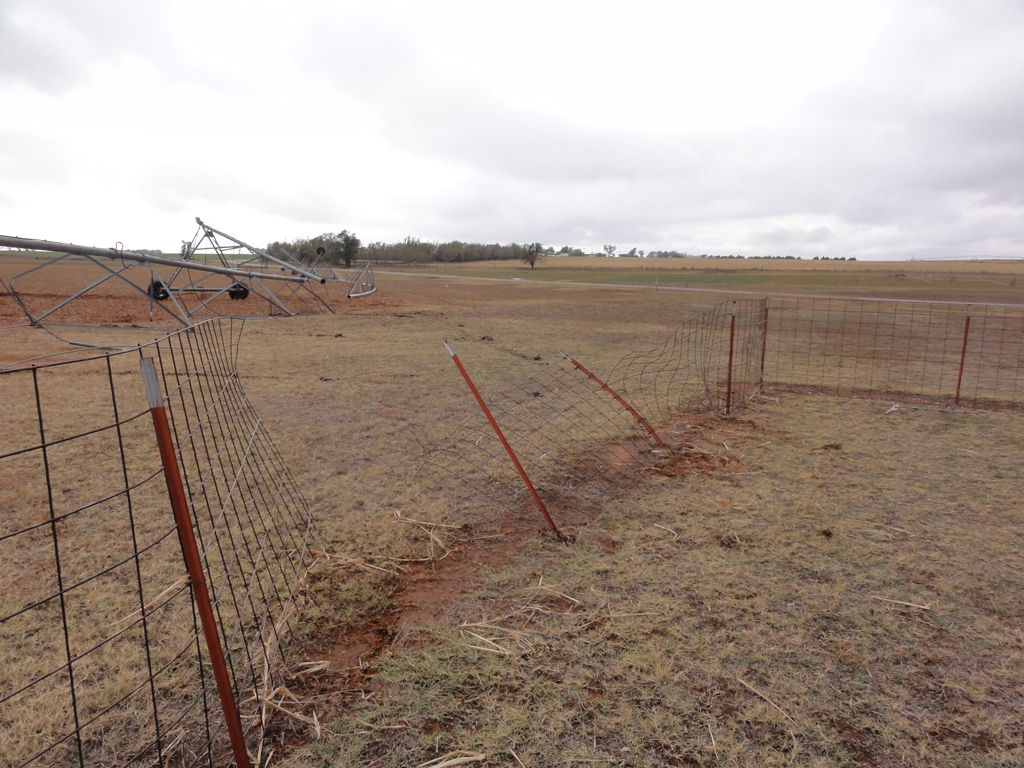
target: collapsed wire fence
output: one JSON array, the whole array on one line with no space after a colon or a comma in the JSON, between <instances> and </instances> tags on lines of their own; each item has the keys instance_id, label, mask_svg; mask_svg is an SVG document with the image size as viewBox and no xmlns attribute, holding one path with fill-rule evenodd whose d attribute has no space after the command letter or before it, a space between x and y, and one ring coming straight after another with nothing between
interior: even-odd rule
<instances>
[{"instance_id":1,"label":"collapsed wire fence","mask_svg":"<svg viewBox=\"0 0 1024 768\"><path fill-rule=\"evenodd\" d=\"M744 300L718 304L688 319L660 345L648 351L629 354L617 363L609 375L609 385L636 405L639 411L656 423L664 425L680 414L728 411L751 397L761 383L761 371L764 349L764 324L767 304L766 300Z\"/></svg>"},{"instance_id":2,"label":"collapsed wire fence","mask_svg":"<svg viewBox=\"0 0 1024 768\"><path fill-rule=\"evenodd\" d=\"M310 511L262 422L243 392L235 367L241 322L211 320L131 350L0 371L0 583L0 766L222 766L233 760L212 663L223 657L246 745L257 755L288 650L287 639L296 614L297 591L309 565ZM197 611L197 581L187 573L140 370L141 357L154 360L221 647L207 644Z\"/></svg>"},{"instance_id":3,"label":"collapsed wire fence","mask_svg":"<svg viewBox=\"0 0 1024 768\"><path fill-rule=\"evenodd\" d=\"M548 365L529 379L485 400L496 430L486 411L473 415L419 459L446 472L465 487L512 511L517 517L530 515L532 505L546 507L554 519L556 535L561 527L580 525L599 504L634 487L640 477L673 449L658 434L679 413L730 409L755 393L760 379L765 301L752 300L722 304L688 319L672 336L651 351L629 355L615 366L607 383L567 356L565 361ZM531 499L530 484L535 485L540 500ZM499 431L506 436L511 452L503 446ZM516 470L519 462L526 477Z\"/></svg>"},{"instance_id":4,"label":"collapsed wire fence","mask_svg":"<svg viewBox=\"0 0 1024 768\"><path fill-rule=\"evenodd\" d=\"M608 407L600 387L583 373L569 364L552 364L513 388L488 398L487 406L523 469L534 484L557 529L578 524L583 518L577 517L607 495L629 486L641 455L651 449L626 409ZM514 511L518 518L537 513L534 498L486 415L479 412L462 423L450 436L421 457L423 461L442 468L471 489Z\"/></svg>"},{"instance_id":5,"label":"collapsed wire fence","mask_svg":"<svg viewBox=\"0 0 1024 768\"><path fill-rule=\"evenodd\" d=\"M688 319L657 348L625 356L608 374L605 387L565 364L550 365L521 384L486 399L495 421L493 430L483 414L470 417L420 459L447 472L467 488L520 515L530 514L528 488L532 480L540 497L538 507L548 503L562 523L578 523L591 510L682 447L675 423L699 413L729 412L763 390L793 390L857 396L923 399L952 406L1019 409L1024 405L1024 306L856 299L776 298L722 303ZM516 458L502 448L495 429L505 431ZM655 437L639 427L629 408L654 427ZM526 474L518 478L513 462L520 462Z\"/></svg>"}]
</instances>

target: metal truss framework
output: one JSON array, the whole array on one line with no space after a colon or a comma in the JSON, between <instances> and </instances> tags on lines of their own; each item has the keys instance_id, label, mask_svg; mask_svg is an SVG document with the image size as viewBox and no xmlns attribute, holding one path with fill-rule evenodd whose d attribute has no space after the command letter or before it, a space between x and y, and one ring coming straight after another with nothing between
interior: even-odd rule
<instances>
[{"instance_id":1,"label":"metal truss framework","mask_svg":"<svg viewBox=\"0 0 1024 768\"><path fill-rule=\"evenodd\" d=\"M232 236L208 226L196 217L199 228L180 260L124 249L120 244L111 249L0 235L0 245L26 251L40 251L58 255L13 277L4 287L27 317L31 325L41 327L48 323L56 324L55 313L110 281L128 286L128 295L137 295L149 302L149 320L161 315L183 327L191 327L196 319L212 316L292 316L304 310L334 314L329 284L344 284L348 299L372 294L376 289L371 265L367 263L352 281L341 276L322 260L322 251L310 265L291 259L279 259ZM52 305L37 307L18 291L18 281L72 258L83 259L99 270L97 277L86 285L60 297ZM234 302L253 298L265 304L265 310L234 313L223 311L223 302L214 302L225 295ZM137 274L129 275L128 271L140 266L149 269L148 279L140 281Z\"/></svg>"},{"instance_id":2,"label":"metal truss framework","mask_svg":"<svg viewBox=\"0 0 1024 768\"><path fill-rule=\"evenodd\" d=\"M315 256L307 259L297 259L289 255L279 258L212 227L195 217L199 227L184 257L186 261L194 261L196 254L208 258L211 254L216 256L223 266L244 267L250 268L257 267L265 270L278 269L303 276L324 286L325 294L329 283L343 283L350 286L346 292L346 298L357 298L375 293L376 287L371 262L366 262L353 279L349 279L339 273L324 260L326 253L323 248L318 248Z\"/></svg>"}]
</instances>

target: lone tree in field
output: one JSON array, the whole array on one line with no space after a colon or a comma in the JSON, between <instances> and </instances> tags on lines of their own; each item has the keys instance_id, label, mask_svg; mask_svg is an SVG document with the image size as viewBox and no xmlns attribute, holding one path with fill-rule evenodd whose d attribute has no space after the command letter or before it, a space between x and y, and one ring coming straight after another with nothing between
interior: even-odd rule
<instances>
[{"instance_id":1,"label":"lone tree in field","mask_svg":"<svg viewBox=\"0 0 1024 768\"><path fill-rule=\"evenodd\" d=\"M603 250L608 258L614 257L615 253L618 247L614 245L603 245Z\"/></svg>"},{"instance_id":2,"label":"lone tree in field","mask_svg":"<svg viewBox=\"0 0 1024 768\"><path fill-rule=\"evenodd\" d=\"M537 242L523 246L523 251L522 262L529 264L532 270L535 265L544 255L544 248L541 243Z\"/></svg>"}]
</instances>

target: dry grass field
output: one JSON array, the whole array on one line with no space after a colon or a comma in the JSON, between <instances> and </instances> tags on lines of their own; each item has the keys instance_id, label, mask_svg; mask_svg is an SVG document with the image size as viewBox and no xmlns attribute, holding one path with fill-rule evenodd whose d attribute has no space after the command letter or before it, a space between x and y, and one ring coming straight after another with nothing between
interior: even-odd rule
<instances>
[{"instance_id":1,"label":"dry grass field","mask_svg":"<svg viewBox=\"0 0 1024 768\"><path fill-rule=\"evenodd\" d=\"M646 259L561 256L545 258L533 269L515 262L488 262L441 264L396 268L408 272L469 277L648 286L696 291L707 290L765 294L870 296L880 298L1019 303L1024 285L1024 260L963 261L859 262L758 259Z\"/></svg>"},{"instance_id":2,"label":"dry grass field","mask_svg":"<svg viewBox=\"0 0 1024 768\"><path fill-rule=\"evenodd\" d=\"M515 520L415 461L477 407L440 342L449 338L486 398L568 352L601 375L626 353L655 346L689 315L729 297L728 291L770 291L748 275L658 267L657 286L703 283L719 292L652 290L649 270L551 259L533 271L517 265L443 265L404 275L378 269L379 294L338 306L338 314L249 322L242 338L239 367L244 386L316 512L321 559L305 586L305 609L286 708L308 719L316 711L320 730L282 713L263 754L265 766L404 766L472 764L517 766L876 765L1012 766L1024 763L1024 516L1020 504L1024 448L1019 415L910 406L886 413L894 403L768 391L731 418L693 415L674 424L671 439L696 446L708 461L671 460L650 470L631 495L610 500L565 546L546 533L540 517ZM1011 263L941 278L953 265L929 263L920 285L910 283L916 264L738 262L765 268L773 291L1022 303ZM57 348L39 329L0 328L0 359ZM534 280L637 284L632 288L540 284ZM124 331L87 331L105 340ZM520 280L448 279L447 275Z\"/></svg>"}]
</instances>

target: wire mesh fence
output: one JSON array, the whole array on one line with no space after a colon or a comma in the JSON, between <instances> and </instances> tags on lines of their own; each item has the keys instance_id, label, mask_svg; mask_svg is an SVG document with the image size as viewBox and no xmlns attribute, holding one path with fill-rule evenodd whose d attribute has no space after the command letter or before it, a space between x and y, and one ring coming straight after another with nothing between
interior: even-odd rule
<instances>
[{"instance_id":1,"label":"wire mesh fence","mask_svg":"<svg viewBox=\"0 0 1024 768\"><path fill-rule=\"evenodd\" d=\"M634 419L593 381L571 365L555 363L496 396L487 397L488 406L559 528L573 525L599 500L631 486L641 456L651 450L650 441ZM532 498L486 417L479 412L460 424L451 435L421 457L424 462L446 470L467 487L514 511L518 517L541 519Z\"/></svg>"},{"instance_id":2,"label":"wire mesh fence","mask_svg":"<svg viewBox=\"0 0 1024 768\"><path fill-rule=\"evenodd\" d=\"M609 375L609 384L635 404L641 412L656 423L666 423L678 414L724 410L749 398L760 384L762 363L765 313L767 304L765 300L745 300L719 304L686 320L662 343L649 351L630 354L618 362Z\"/></svg>"},{"instance_id":3,"label":"wire mesh fence","mask_svg":"<svg viewBox=\"0 0 1024 768\"><path fill-rule=\"evenodd\" d=\"M607 377L608 386L626 400L666 438L667 447L656 447L619 404L596 384L565 366L554 366L488 400L498 424L513 436L510 441L545 502L550 500L562 521L570 521L642 474L678 445L672 445L673 422L693 414L731 410L765 387L805 389L837 394L923 398L955 405L1020 408L1024 403L1024 306L807 298L774 298L723 303L689 318L657 348L624 356ZM470 418L421 459L448 471L471 488L521 515L530 513L528 494L483 415Z\"/></svg>"},{"instance_id":4,"label":"wire mesh fence","mask_svg":"<svg viewBox=\"0 0 1024 768\"><path fill-rule=\"evenodd\" d=\"M495 396L487 397L487 405L559 527L577 525L602 501L634 487L638 478L670 450L602 385L568 362L551 364L533 376ZM625 357L612 370L610 386L657 428L682 412L720 410L750 397L759 386L765 301L725 303L692 317L654 350ZM459 425L453 433L420 458L426 463L444 469L469 488L524 517L536 513L528 490L484 414L476 414Z\"/></svg>"},{"instance_id":5,"label":"wire mesh fence","mask_svg":"<svg viewBox=\"0 0 1024 768\"><path fill-rule=\"evenodd\" d=\"M224 723L210 669L210 656L223 650L248 743L255 751L266 723L266 693L274 690L295 608L296 591L305 573L312 522L309 508L239 383L235 365L240 321L214 319L132 350L0 371L0 584L0 766L225 765L230 759ZM161 383L223 648L207 648L197 618L192 584L186 573L139 368L140 357L154 357Z\"/></svg>"},{"instance_id":6,"label":"wire mesh fence","mask_svg":"<svg viewBox=\"0 0 1024 768\"><path fill-rule=\"evenodd\" d=\"M808 387L834 393L918 397L954 404L988 407L1020 407L1024 398L1024 307L1017 306L807 298L772 299L768 314L765 383L777 387Z\"/></svg>"}]
</instances>

